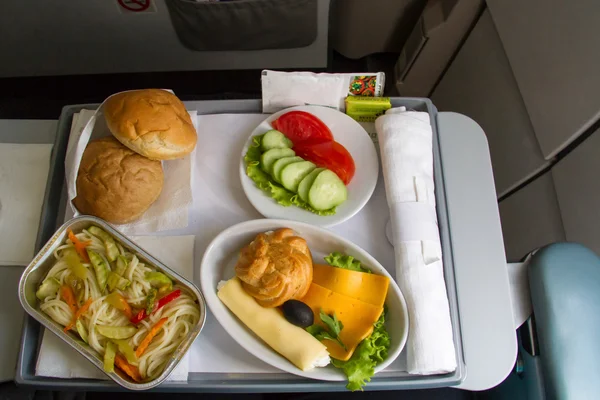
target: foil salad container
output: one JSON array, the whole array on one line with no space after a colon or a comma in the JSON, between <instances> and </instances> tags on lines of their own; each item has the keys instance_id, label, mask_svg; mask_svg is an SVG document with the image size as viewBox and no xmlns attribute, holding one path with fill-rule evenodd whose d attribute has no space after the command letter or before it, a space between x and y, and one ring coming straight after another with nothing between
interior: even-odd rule
<instances>
[{"instance_id":1,"label":"foil salad container","mask_svg":"<svg viewBox=\"0 0 600 400\"><path fill-rule=\"evenodd\" d=\"M60 227L43 247L24 271L19 283L19 299L25 311L45 327L59 337L82 355L114 381L126 389L135 390L147 390L157 386L167 379L189 349L202 330L206 317L206 308L204 299L197 286L168 267L141 248L106 222L98 218L90 216L80 216L70 220ZM72 333L64 333L62 326L54 321L39 309L39 302L35 294L38 287L55 261L53 251L64 243L70 229L77 233L93 224L104 230L123 246L136 253L138 258L145 263L164 273L181 285L187 288L196 298L200 313L199 321L173 353L161 375L151 381L140 383L135 382L117 368L114 373L106 373L103 369L103 359L98 353Z\"/></svg>"}]
</instances>

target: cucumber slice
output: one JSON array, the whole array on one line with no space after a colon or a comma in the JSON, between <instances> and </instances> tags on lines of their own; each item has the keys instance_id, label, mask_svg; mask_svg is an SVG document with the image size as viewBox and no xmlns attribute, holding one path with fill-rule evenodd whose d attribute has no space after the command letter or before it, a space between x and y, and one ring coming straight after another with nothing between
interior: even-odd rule
<instances>
[{"instance_id":1,"label":"cucumber slice","mask_svg":"<svg viewBox=\"0 0 600 400\"><path fill-rule=\"evenodd\" d=\"M103 241L107 253L107 257L110 262L112 262L116 260L119 253L116 243L111 235L106 232L98 227L92 226L87 230L93 235L99 238Z\"/></svg>"},{"instance_id":2,"label":"cucumber slice","mask_svg":"<svg viewBox=\"0 0 600 400\"><path fill-rule=\"evenodd\" d=\"M82 321L78 319L76 322L76 327L77 331L81 338L85 343L88 343L88 334L87 330L84 325Z\"/></svg>"},{"instance_id":3,"label":"cucumber slice","mask_svg":"<svg viewBox=\"0 0 600 400\"><path fill-rule=\"evenodd\" d=\"M119 275L114 272L110 272L108 276L107 283L109 290L109 291L113 291L115 288L121 290L125 290L129 285L130 287L131 282L125 278Z\"/></svg>"},{"instance_id":4,"label":"cucumber slice","mask_svg":"<svg viewBox=\"0 0 600 400\"><path fill-rule=\"evenodd\" d=\"M298 187L298 191L297 192L299 196L304 202L308 202L308 194L310 189L312 185L319 173L325 170L324 168L316 168L311 172L303 178Z\"/></svg>"},{"instance_id":5,"label":"cucumber slice","mask_svg":"<svg viewBox=\"0 0 600 400\"><path fill-rule=\"evenodd\" d=\"M347 199L347 189L343 182L335 173L329 170L325 170L318 174L311 187L308 194L308 203L316 210L321 211L328 210L341 204Z\"/></svg>"},{"instance_id":6,"label":"cucumber slice","mask_svg":"<svg viewBox=\"0 0 600 400\"><path fill-rule=\"evenodd\" d=\"M116 267L114 272L118 275L121 276L124 274L128 266L129 262L126 258L125 256L119 255L117 258L116 263Z\"/></svg>"},{"instance_id":7,"label":"cucumber slice","mask_svg":"<svg viewBox=\"0 0 600 400\"><path fill-rule=\"evenodd\" d=\"M59 280L53 277L47 277L42 283L36 293L36 297L41 300L43 300L47 297L56 295L59 290L61 285Z\"/></svg>"},{"instance_id":8,"label":"cucumber slice","mask_svg":"<svg viewBox=\"0 0 600 400\"><path fill-rule=\"evenodd\" d=\"M270 130L263 135L261 143L261 147L262 151L267 151L271 149L282 148L291 148L293 144L284 134L276 130Z\"/></svg>"},{"instance_id":9,"label":"cucumber slice","mask_svg":"<svg viewBox=\"0 0 600 400\"><path fill-rule=\"evenodd\" d=\"M146 272L145 275L145 280L149 282L152 287L158 288L166 285L168 286L172 286L172 282L170 278L164 274L160 272Z\"/></svg>"},{"instance_id":10,"label":"cucumber slice","mask_svg":"<svg viewBox=\"0 0 600 400\"><path fill-rule=\"evenodd\" d=\"M289 164L297 162L304 161L301 157L300 157L294 156L296 157L287 157L281 158L275 161L275 163L273 164L271 176L278 182L281 182L280 178L281 172L285 166L289 165Z\"/></svg>"},{"instance_id":11,"label":"cucumber slice","mask_svg":"<svg viewBox=\"0 0 600 400\"><path fill-rule=\"evenodd\" d=\"M284 167L281 172L281 181L283 186L287 189L295 193L298 191L298 187L303 178L313 171L316 167L316 165L309 161L301 161L299 162L291 163Z\"/></svg>"},{"instance_id":12,"label":"cucumber slice","mask_svg":"<svg viewBox=\"0 0 600 400\"><path fill-rule=\"evenodd\" d=\"M261 168L267 173L271 174L273 165L278 159L286 157L291 157L295 156L295 152L291 149L271 149L262 154L260 160Z\"/></svg>"},{"instance_id":13,"label":"cucumber slice","mask_svg":"<svg viewBox=\"0 0 600 400\"><path fill-rule=\"evenodd\" d=\"M105 372L110 373L114 372L114 366L116 354L117 346L112 342L108 342L105 351L103 362L103 368Z\"/></svg>"},{"instance_id":14,"label":"cucumber slice","mask_svg":"<svg viewBox=\"0 0 600 400\"><path fill-rule=\"evenodd\" d=\"M100 289L102 293L104 293L107 285L108 276L110 272L110 269L100 254L97 252L88 248L87 251L89 257L95 272L98 284Z\"/></svg>"}]
</instances>

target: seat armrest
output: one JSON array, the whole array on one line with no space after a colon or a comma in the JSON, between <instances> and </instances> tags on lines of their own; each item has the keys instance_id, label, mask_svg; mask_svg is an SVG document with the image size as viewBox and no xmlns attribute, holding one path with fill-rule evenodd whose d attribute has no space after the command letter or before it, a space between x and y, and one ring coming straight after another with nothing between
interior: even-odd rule
<instances>
[{"instance_id":1,"label":"seat armrest","mask_svg":"<svg viewBox=\"0 0 600 400\"><path fill-rule=\"evenodd\" d=\"M593 252L582 245L571 243L558 243L547 246L535 253L531 260L529 268L529 281L545 385L546 394L549 398L566 399L600 399L600 258Z\"/></svg>"}]
</instances>

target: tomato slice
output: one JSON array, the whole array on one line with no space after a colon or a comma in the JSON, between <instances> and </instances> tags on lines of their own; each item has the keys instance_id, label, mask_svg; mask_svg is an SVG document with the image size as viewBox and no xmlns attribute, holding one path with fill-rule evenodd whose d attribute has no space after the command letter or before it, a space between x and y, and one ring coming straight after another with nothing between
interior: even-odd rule
<instances>
[{"instance_id":1,"label":"tomato slice","mask_svg":"<svg viewBox=\"0 0 600 400\"><path fill-rule=\"evenodd\" d=\"M291 111L282 115L276 120L272 121L272 126L277 130L285 134L295 145L303 142L309 140L315 143L333 141L333 136L330 130L322 121L312 114L302 111Z\"/></svg>"},{"instance_id":2,"label":"tomato slice","mask_svg":"<svg viewBox=\"0 0 600 400\"><path fill-rule=\"evenodd\" d=\"M341 180L347 185L351 180L355 172L355 165L352 157L345 147L337 142L332 141L316 143L309 142L301 143L292 147L296 154L306 160L311 161L319 167L327 168L336 173Z\"/></svg>"}]
</instances>

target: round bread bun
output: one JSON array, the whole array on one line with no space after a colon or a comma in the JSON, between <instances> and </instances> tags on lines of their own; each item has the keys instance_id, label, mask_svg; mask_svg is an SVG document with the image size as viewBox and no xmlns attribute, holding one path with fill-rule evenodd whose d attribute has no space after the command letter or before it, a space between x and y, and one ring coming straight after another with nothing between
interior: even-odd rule
<instances>
[{"instance_id":1,"label":"round bread bun","mask_svg":"<svg viewBox=\"0 0 600 400\"><path fill-rule=\"evenodd\" d=\"M73 201L75 206L80 213L96 216L109 222L119 224L131 222L139 218L154 202L160 195L163 185L163 169L160 161L151 160L140 155L124 146L112 137L106 137L89 142L83 154L76 183L77 187L77 195Z\"/></svg>"},{"instance_id":2,"label":"round bread bun","mask_svg":"<svg viewBox=\"0 0 600 400\"><path fill-rule=\"evenodd\" d=\"M173 94L167 91L158 89L146 89L126 92L117 94L109 98L105 103L103 111L108 127L114 136L123 144L132 150L146 157L156 160L169 160L183 157L194 150L197 140L197 134L190 117L183 103Z\"/></svg>"}]
</instances>

